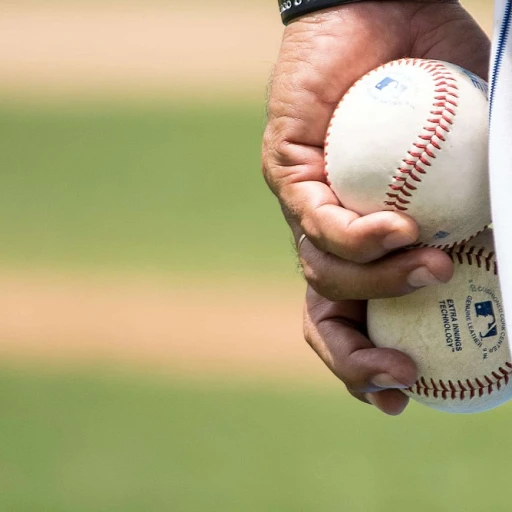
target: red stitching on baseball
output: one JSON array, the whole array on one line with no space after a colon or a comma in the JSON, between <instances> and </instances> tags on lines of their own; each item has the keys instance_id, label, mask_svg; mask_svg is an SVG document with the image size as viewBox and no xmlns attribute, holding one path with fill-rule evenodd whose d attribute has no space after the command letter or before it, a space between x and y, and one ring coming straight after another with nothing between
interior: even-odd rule
<instances>
[{"instance_id":1,"label":"red stitching on baseball","mask_svg":"<svg viewBox=\"0 0 512 512\"><path fill-rule=\"evenodd\" d=\"M460 380L455 383L451 380L445 381L441 379L435 381L431 378L429 384L422 376L408 391L413 394L428 397L432 394L434 398L440 397L444 400L456 400L473 399L478 392L478 397L492 394L508 384L512 373L512 365L509 361L504 364L508 368L499 367L497 371L492 371L491 376L487 375L482 376L485 382L478 378L474 378L474 383L468 378L464 385Z\"/></svg>"},{"instance_id":2,"label":"red stitching on baseball","mask_svg":"<svg viewBox=\"0 0 512 512\"><path fill-rule=\"evenodd\" d=\"M399 167L389 187L393 192L386 194L390 201L384 201L389 210L394 208L401 211L407 211L407 209L399 204L401 194L406 197L411 197L411 194L406 194L404 190L406 188L411 191L416 191L417 187L412 186L408 180L422 182L421 178L416 175L413 170L420 174L426 174L425 170L418 166L418 162L429 167L432 159L436 158L435 150L442 150L441 143L446 141L444 135L450 131L444 122L451 125L456 114L454 107L458 106L457 99L459 98L456 80L449 69L441 63L437 61L417 59L403 59L386 64L380 68L403 64L420 67L430 74L434 80L435 101L431 113L433 117L427 120L429 125L424 127L424 133L418 135L419 140L425 141L425 144L416 142L412 145L421 151L421 154L412 150L407 153L415 160L404 159L405 166ZM331 185L328 175L327 166L327 159L330 135L336 112L335 112L328 127L324 143L324 151L325 167L324 172L327 184ZM365 78L361 77L352 87L352 88ZM340 108L340 102L336 110Z\"/></svg>"},{"instance_id":3,"label":"red stitching on baseball","mask_svg":"<svg viewBox=\"0 0 512 512\"><path fill-rule=\"evenodd\" d=\"M485 248L482 247L478 248L474 246L467 247L467 244L472 240L468 241L464 240L460 244L453 246L436 247L444 249L453 261L458 261L459 264L464 264L465 262L470 265L474 264L480 268L485 268L486 271L491 272L496 276L498 273L498 268L494 250L485 255ZM482 229L478 234L484 231Z\"/></svg>"}]
</instances>

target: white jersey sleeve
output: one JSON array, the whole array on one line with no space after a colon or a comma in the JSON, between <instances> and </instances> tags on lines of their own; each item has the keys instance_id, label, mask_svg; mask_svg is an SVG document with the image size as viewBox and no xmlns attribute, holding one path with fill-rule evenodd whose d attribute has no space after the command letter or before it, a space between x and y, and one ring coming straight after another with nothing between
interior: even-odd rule
<instances>
[{"instance_id":1,"label":"white jersey sleeve","mask_svg":"<svg viewBox=\"0 0 512 512\"><path fill-rule=\"evenodd\" d=\"M507 323L512 326L512 29L512 0L495 0L495 19L493 43L491 59L490 82L490 144L489 148L490 160L490 181L493 223L501 289Z\"/></svg>"}]
</instances>

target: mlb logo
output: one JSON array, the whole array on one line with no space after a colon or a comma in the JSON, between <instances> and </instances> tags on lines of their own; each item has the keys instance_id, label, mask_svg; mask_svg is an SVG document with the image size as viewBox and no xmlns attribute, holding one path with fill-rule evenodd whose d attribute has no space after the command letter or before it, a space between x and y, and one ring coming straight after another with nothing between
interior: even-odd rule
<instances>
[{"instance_id":1,"label":"mlb logo","mask_svg":"<svg viewBox=\"0 0 512 512\"><path fill-rule=\"evenodd\" d=\"M475 308L477 317L487 318L487 327L484 332L480 332L480 337L483 339L492 337L497 336L498 333L496 319L494 311L493 303L490 301L475 304Z\"/></svg>"},{"instance_id":2,"label":"mlb logo","mask_svg":"<svg viewBox=\"0 0 512 512\"><path fill-rule=\"evenodd\" d=\"M391 97L396 98L400 97L407 89L406 85L391 77L386 77L377 84L375 88L380 91Z\"/></svg>"},{"instance_id":3,"label":"mlb logo","mask_svg":"<svg viewBox=\"0 0 512 512\"><path fill-rule=\"evenodd\" d=\"M444 231L440 231L433 237L437 240L441 240L449 236L451 234L448 232Z\"/></svg>"}]
</instances>

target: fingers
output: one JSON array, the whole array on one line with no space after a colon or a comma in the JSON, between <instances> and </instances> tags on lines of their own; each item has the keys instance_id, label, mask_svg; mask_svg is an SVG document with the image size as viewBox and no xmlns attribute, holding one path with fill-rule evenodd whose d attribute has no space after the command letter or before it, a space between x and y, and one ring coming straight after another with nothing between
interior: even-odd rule
<instances>
[{"instance_id":1,"label":"fingers","mask_svg":"<svg viewBox=\"0 0 512 512\"><path fill-rule=\"evenodd\" d=\"M279 198L288 223L297 234L304 233L308 238L319 249L345 259L361 263L376 260L392 250L414 243L418 237L418 226L410 217L402 213L387 211L378 212L362 217L351 211L342 208L335 194L325 182L323 154L311 149L304 149L302 156L305 160L304 165L284 167L279 170L277 166L267 168L269 185ZM295 158L290 154L287 158ZM289 152L295 151L290 147Z\"/></svg>"},{"instance_id":2,"label":"fingers","mask_svg":"<svg viewBox=\"0 0 512 512\"><path fill-rule=\"evenodd\" d=\"M454 266L449 256L441 250L429 248L408 250L395 253L371 263L361 264L341 259L318 250L307 238L300 246L300 258L305 278L316 292L332 301L349 300L364 300L400 296L410 293L421 287L448 282L453 276Z\"/></svg>"},{"instance_id":3,"label":"fingers","mask_svg":"<svg viewBox=\"0 0 512 512\"><path fill-rule=\"evenodd\" d=\"M378 212L362 217L351 211L341 208L333 192L322 183L314 182L296 183L284 195L293 194L293 201L299 201L294 209L297 217L300 218L301 230L316 247L324 252L330 253L344 259L360 263L372 261L383 256L392 250L412 244L418 239L418 226L411 218L404 214L388 211Z\"/></svg>"},{"instance_id":4,"label":"fingers","mask_svg":"<svg viewBox=\"0 0 512 512\"><path fill-rule=\"evenodd\" d=\"M391 390L393 389L372 393L359 393L349 390L352 396L364 402L374 406L381 411L390 416L399 416L405 409L409 402L409 398L399 390Z\"/></svg>"},{"instance_id":5,"label":"fingers","mask_svg":"<svg viewBox=\"0 0 512 512\"><path fill-rule=\"evenodd\" d=\"M328 15L291 24L286 28L278 61L274 70L268 105L269 120L264 134L262 155L263 171L266 181L288 214L287 218L293 230L304 232L321 250L335 254L341 258L371 260L384 255L383 240L389 235L388 241L401 235L405 244L414 241L417 236L417 228L412 223L388 214L381 217L376 226L363 225L360 230L357 215L342 209L335 195L327 184L324 172L324 143L327 127L337 104L353 83L367 72L385 62L406 54L409 37L398 38L395 34L405 34L403 18L392 14L377 3L363 6L344 5L342 9L332 9ZM362 250L356 246L364 238L364 246ZM382 23L382 16L389 16L389 21ZM373 52L366 51L370 43ZM386 42L375 45L376 40Z\"/></svg>"},{"instance_id":6,"label":"fingers","mask_svg":"<svg viewBox=\"0 0 512 512\"><path fill-rule=\"evenodd\" d=\"M394 2L388 5L381 2L366 2L311 15L287 27L274 73L269 101L269 121L264 135L263 154L263 169L267 182L288 214L288 221L298 237L302 232L322 251L358 263L372 261L381 257L389 250L410 244L417 236L417 228L410 220L389 212L363 218L343 209L325 180L323 150L326 129L336 105L352 84L365 73L383 63L405 55L445 60L456 63L485 77L489 55L489 40L477 24L458 3L428 3ZM374 50L368 53L369 44Z\"/></svg>"},{"instance_id":7,"label":"fingers","mask_svg":"<svg viewBox=\"0 0 512 512\"><path fill-rule=\"evenodd\" d=\"M304 316L304 330L306 339L310 345L336 376L344 382L350 392L359 399L373 404L388 414L399 414L406 407L408 400L399 390L411 387L417 381L417 369L413 361L403 353L392 349L376 348L363 333L365 328L366 303L362 301L331 302L321 297L309 287L307 295Z\"/></svg>"}]
</instances>

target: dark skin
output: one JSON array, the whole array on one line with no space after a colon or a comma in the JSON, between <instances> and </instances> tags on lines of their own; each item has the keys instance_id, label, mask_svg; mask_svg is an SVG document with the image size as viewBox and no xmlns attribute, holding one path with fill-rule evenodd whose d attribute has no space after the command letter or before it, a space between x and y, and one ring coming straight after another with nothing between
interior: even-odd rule
<instances>
[{"instance_id":1,"label":"dark skin","mask_svg":"<svg viewBox=\"0 0 512 512\"><path fill-rule=\"evenodd\" d=\"M390 415L401 414L409 400L400 390L411 386L417 378L417 368L411 359L396 350L376 348L366 335L366 306L369 299L404 295L421 287L449 281L453 274L453 264L447 255L436 249L398 250L417 240L418 227L409 216L393 212L380 212L362 217L342 207L324 179L323 141L329 121L338 102L351 85L367 72L386 62L404 57L427 58L452 62L486 78L489 64L490 42L473 18L456 1L397 1L377 0L345 5L305 15L287 25L273 76L268 106L269 118L263 141L263 170L267 183L279 200L285 217L297 242L303 233L307 235L299 254L307 284L304 312L304 334L307 341L331 371L343 382L352 395Z\"/></svg>"}]
</instances>

